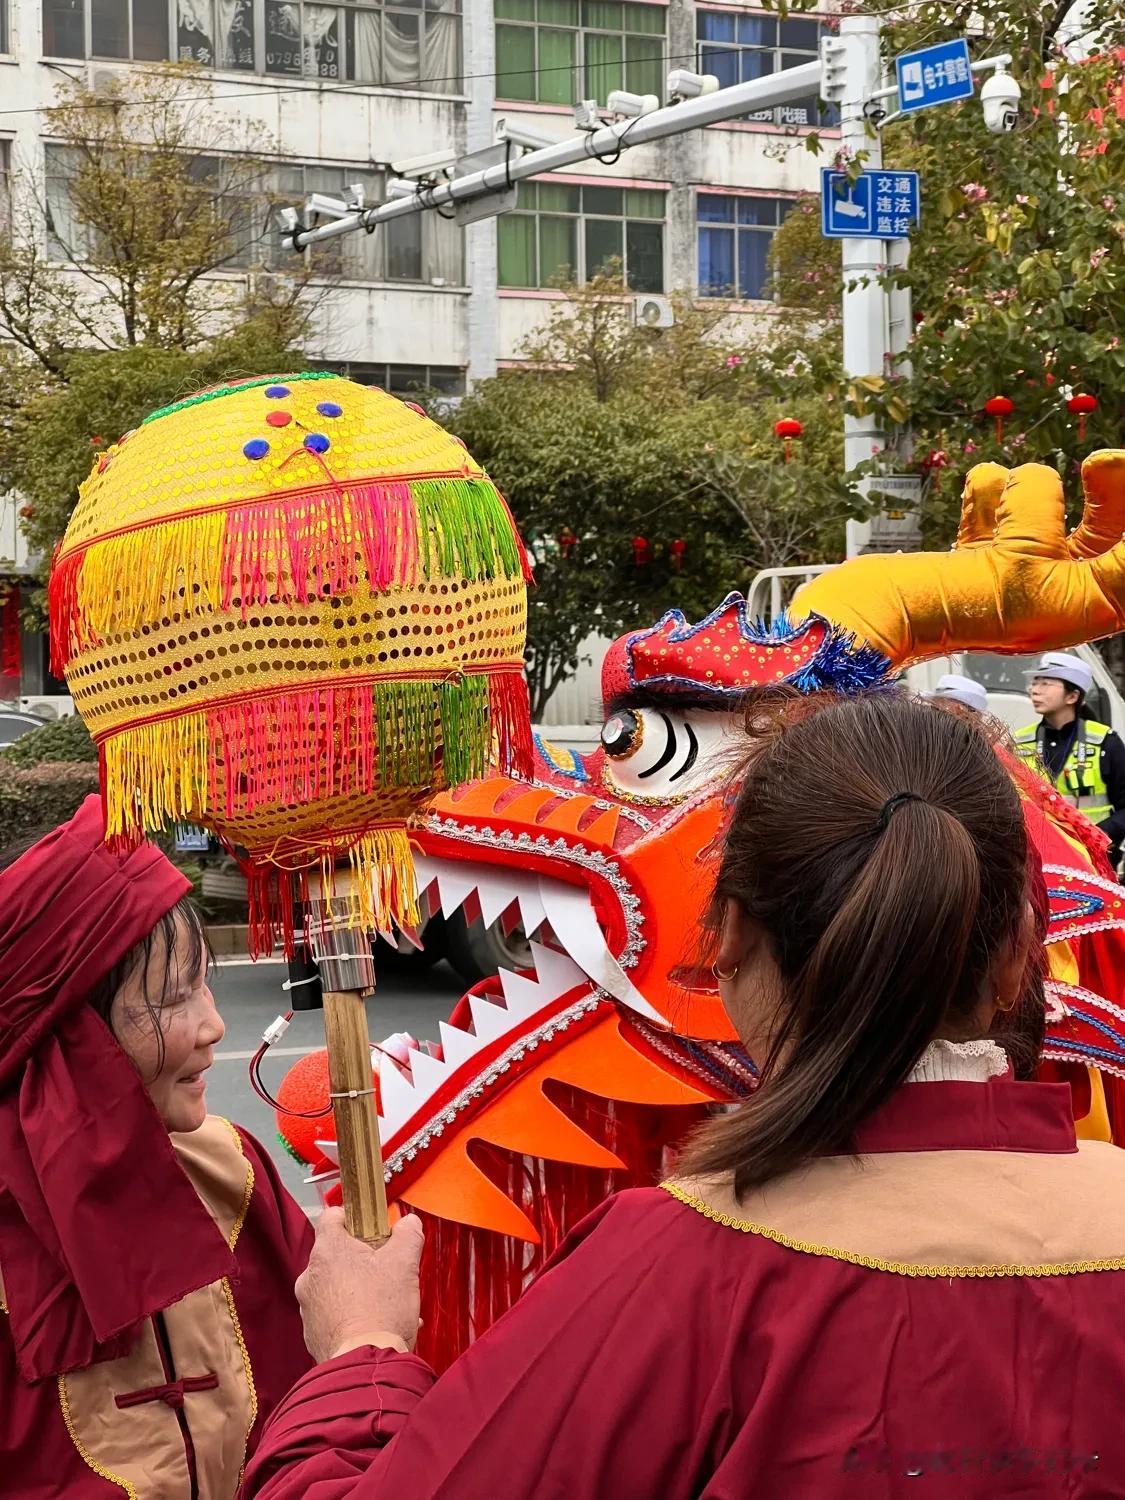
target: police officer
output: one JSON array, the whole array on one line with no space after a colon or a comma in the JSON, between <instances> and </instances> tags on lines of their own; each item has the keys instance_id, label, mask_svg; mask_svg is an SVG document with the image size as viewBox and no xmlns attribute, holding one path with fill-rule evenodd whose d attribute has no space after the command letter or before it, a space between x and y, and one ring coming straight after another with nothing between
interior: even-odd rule
<instances>
[{"instance_id":1,"label":"police officer","mask_svg":"<svg viewBox=\"0 0 1125 1500\"><path fill-rule=\"evenodd\" d=\"M1015 737L1020 756L1044 771L1058 791L1111 838L1110 860L1117 866L1125 833L1125 744L1111 728L1090 718L1083 702L1093 683L1093 672L1080 657L1064 652L1047 652L1030 675L1029 697L1041 720L1018 731Z\"/></svg>"},{"instance_id":2,"label":"police officer","mask_svg":"<svg viewBox=\"0 0 1125 1500\"><path fill-rule=\"evenodd\" d=\"M933 692L926 696L934 700L954 701L977 712L983 713L988 711L987 693L983 685L968 677L958 674L944 674L939 679Z\"/></svg>"}]
</instances>

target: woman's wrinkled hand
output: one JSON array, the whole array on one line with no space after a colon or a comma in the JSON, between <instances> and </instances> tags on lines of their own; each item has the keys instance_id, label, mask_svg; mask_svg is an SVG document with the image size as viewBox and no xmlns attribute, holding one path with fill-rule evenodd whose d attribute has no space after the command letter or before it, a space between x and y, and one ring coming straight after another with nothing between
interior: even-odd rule
<instances>
[{"instance_id":1,"label":"woman's wrinkled hand","mask_svg":"<svg viewBox=\"0 0 1125 1500\"><path fill-rule=\"evenodd\" d=\"M354 1238L345 1230L343 1210L329 1208L323 1212L317 1226L316 1239L307 1268L296 1283L306 1345L318 1364L364 1344L412 1350L417 1334L420 1308L419 1267L424 1235L420 1218L409 1214L395 1223L388 1240L377 1248Z\"/></svg>"}]
</instances>

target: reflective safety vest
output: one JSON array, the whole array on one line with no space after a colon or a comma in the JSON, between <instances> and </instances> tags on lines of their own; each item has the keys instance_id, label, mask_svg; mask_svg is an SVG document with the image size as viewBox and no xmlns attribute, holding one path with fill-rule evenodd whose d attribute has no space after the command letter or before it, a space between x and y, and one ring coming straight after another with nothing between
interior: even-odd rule
<instances>
[{"instance_id":1,"label":"reflective safety vest","mask_svg":"<svg viewBox=\"0 0 1125 1500\"><path fill-rule=\"evenodd\" d=\"M1079 718L1074 743L1063 768L1054 785L1061 794L1095 824L1107 818L1113 810L1101 769L1101 745L1111 731L1109 726ZM1017 730L1015 741L1018 754L1049 782L1051 777L1045 763L1046 726L1040 721Z\"/></svg>"}]
</instances>

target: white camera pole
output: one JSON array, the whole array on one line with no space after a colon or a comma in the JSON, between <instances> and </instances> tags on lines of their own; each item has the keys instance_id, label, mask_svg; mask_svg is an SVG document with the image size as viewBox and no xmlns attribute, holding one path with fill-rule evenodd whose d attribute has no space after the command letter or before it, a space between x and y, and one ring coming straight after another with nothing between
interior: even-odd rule
<instances>
[{"instance_id":1,"label":"white camera pole","mask_svg":"<svg viewBox=\"0 0 1125 1500\"><path fill-rule=\"evenodd\" d=\"M413 213L463 205L492 196L498 199L517 182L590 160L615 161L621 152L636 146L807 97L819 90L822 66L818 60L807 64L695 97L563 139L556 144L523 153L511 146L509 160L443 183L421 185L412 195L395 197L373 208L352 210L310 229L287 221L283 238L296 250L351 232L374 229L377 225Z\"/></svg>"}]
</instances>

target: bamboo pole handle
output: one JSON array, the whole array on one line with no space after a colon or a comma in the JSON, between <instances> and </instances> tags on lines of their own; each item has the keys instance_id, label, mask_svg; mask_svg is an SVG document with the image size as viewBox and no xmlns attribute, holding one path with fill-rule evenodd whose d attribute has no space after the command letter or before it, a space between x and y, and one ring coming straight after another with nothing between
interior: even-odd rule
<instances>
[{"instance_id":1,"label":"bamboo pole handle","mask_svg":"<svg viewBox=\"0 0 1125 1500\"><path fill-rule=\"evenodd\" d=\"M323 993L325 1035L340 1167L346 1228L355 1237L373 1245L389 1238L389 1223L373 1081L370 1043L364 999L359 991Z\"/></svg>"}]
</instances>

